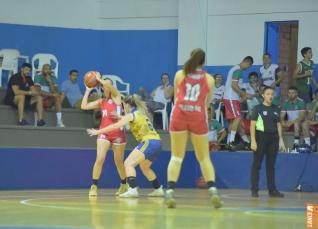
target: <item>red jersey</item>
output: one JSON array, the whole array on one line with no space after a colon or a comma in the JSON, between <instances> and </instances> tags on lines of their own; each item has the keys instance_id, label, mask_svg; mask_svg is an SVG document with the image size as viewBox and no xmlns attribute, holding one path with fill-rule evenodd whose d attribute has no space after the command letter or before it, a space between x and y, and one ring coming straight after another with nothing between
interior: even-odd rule
<instances>
[{"instance_id":1,"label":"red jersey","mask_svg":"<svg viewBox=\"0 0 318 229\"><path fill-rule=\"evenodd\" d=\"M206 77L206 72L202 71L197 72L184 77L182 81L178 87L178 91L176 97L176 102L171 115L170 131L178 132L179 131L189 131L196 134L206 134L208 130L207 127L207 122L206 103L209 92L209 88L208 81Z\"/></svg>"},{"instance_id":2,"label":"red jersey","mask_svg":"<svg viewBox=\"0 0 318 229\"><path fill-rule=\"evenodd\" d=\"M206 115L206 102L209 91L209 88L207 80L205 76L206 72L201 71L194 74L189 75L184 78L178 88L178 93L176 98L176 102L174 110L174 113L181 113L186 114L189 118L193 118L193 116L197 117L201 117L205 119Z\"/></svg>"},{"instance_id":3,"label":"red jersey","mask_svg":"<svg viewBox=\"0 0 318 229\"><path fill-rule=\"evenodd\" d=\"M100 105L100 110L102 118L101 124L100 125L100 129L115 123L119 120L113 116L115 115L113 114L121 115L122 111L122 107L121 105L117 105L111 98L107 99L103 99ZM109 135L120 132L123 132L123 130L118 130L120 129L112 131L108 133L106 134Z\"/></svg>"}]
</instances>

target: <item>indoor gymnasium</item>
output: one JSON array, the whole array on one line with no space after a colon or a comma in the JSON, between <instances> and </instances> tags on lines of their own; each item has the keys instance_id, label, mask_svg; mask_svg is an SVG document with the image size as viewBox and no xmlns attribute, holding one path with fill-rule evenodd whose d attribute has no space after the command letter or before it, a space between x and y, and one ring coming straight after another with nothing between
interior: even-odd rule
<instances>
[{"instance_id":1,"label":"indoor gymnasium","mask_svg":"<svg viewBox=\"0 0 318 229\"><path fill-rule=\"evenodd\" d=\"M145 229L152 228L183 229L187 228L204 229L283 229L318 228L318 73L317 69L318 37L317 27L318 15L318 1L314 0L130 0L1 0L0 5L0 229Z\"/></svg>"}]
</instances>

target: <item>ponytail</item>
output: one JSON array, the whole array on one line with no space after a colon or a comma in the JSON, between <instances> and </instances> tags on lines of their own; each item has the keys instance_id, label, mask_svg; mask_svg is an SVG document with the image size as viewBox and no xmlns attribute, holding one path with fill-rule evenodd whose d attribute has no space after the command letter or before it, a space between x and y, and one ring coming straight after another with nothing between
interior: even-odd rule
<instances>
[{"instance_id":1,"label":"ponytail","mask_svg":"<svg viewBox=\"0 0 318 229\"><path fill-rule=\"evenodd\" d=\"M188 74L193 73L195 72L198 67L203 65L205 61L205 53L202 49L198 48L192 51L190 57L186 62L183 67L184 74L187 76Z\"/></svg>"},{"instance_id":2,"label":"ponytail","mask_svg":"<svg viewBox=\"0 0 318 229\"><path fill-rule=\"evenodd\" d=\"M136 108L145 115L149 118L150 118L150 116L145 102L142 101L138 95L134 94L132 95L127 96L124 98L124 102L128 104L132 107Z\"/></svg>"}]
</instances>

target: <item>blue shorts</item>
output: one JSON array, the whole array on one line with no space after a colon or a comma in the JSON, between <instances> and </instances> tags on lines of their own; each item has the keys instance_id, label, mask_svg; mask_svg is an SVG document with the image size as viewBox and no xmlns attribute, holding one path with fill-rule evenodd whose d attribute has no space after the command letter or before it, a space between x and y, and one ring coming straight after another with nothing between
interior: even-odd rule
<instances>
[{"instance_id":1,"label":"blue shorts","mask_svg":"<svg viewBox=\"0 0 318 229\"><path fill-rule=\"evenodd\" d=\"M161 151L161 140L157 140L152 139L143 141L141 143L140 142L136 148L137 149L143 153L144 153L146 159L153 162L157 157Z\"/></svg>"}]
</instances>

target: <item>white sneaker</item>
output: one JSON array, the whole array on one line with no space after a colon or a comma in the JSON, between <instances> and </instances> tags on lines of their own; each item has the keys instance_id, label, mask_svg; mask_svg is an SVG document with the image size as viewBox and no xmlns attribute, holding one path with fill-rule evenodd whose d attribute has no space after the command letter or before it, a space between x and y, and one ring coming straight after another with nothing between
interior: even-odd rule
<instances>
[{"instance_id":1,"label":"white sneaker","mask_svg":"<svg viewBox=\"0 0 318 229\"><path fill-rule=\"evenodd\" d=\"M124 198L135 198L139 197L139 193L138 192L137 187L135 188L128 188L128 191L123 193L119 195L119 197Z\"/></svg>"},{"instance_id":2,"label":"white sneaker","mask_svg":"<svg viewBox=\"0 0 318 229\"><path fill-rule=\"evenodd\" d=\"M164 197L165 195L165 193L163 189L162 185L157 189L156 189L150 193L149 192L148 197Z\"/></svg>"},{"instance_id":3,"label":"white sneaker","mask_svg":"<svg viewBox=\"0 0 318 229\"><path fill-rule=\"evenodd\" d=\"M64 128L65 126L62 121L57 121L57 125L55 126L59 127Z\"/></svg>"}]
</instances>

